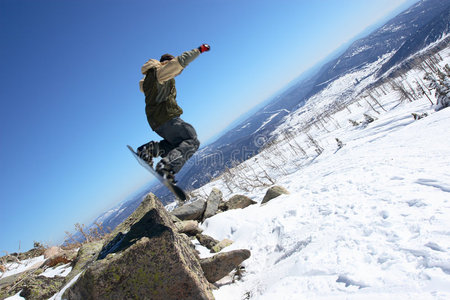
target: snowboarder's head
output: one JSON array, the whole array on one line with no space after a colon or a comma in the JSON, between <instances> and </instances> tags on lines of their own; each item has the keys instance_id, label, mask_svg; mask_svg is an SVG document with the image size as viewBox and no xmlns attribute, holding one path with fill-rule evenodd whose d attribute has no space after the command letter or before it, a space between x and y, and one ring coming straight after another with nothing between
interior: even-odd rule
<instances>
[{"instance_id":1,"label":"snowboarder's head","mask_svg":"<svg viewBox=\"0 0 450 300\"><path fill-rule=\"evenodd\" d=\"M175 58L173 55L169 54L165 54L161 56L160 61L160 62L169 61Z\"/></svg>"}]
</instances>

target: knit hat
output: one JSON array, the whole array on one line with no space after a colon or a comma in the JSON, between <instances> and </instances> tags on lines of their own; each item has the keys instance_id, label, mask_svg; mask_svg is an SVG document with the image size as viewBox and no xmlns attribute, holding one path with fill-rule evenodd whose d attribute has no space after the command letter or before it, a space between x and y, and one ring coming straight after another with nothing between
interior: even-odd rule
<instances>
[{"instance_id":1,"label":"knit hat","mask_svg":"<svg viewBox=\"0 0 450 300\"><path fill-rule=\"evenodd\" d=\"M161 56L160 61L161 62L168 61L166 60L171 60L175 58L173 55L169 54L165 54Z\"/></svg>"}]
</instances>

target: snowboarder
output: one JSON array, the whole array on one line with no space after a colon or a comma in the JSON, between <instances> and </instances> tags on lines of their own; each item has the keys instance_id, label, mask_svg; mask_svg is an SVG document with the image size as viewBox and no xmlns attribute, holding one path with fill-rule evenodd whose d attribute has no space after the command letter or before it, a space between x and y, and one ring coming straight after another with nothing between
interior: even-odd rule
<instances>
[{"instance_id":1,"label":"snowboarder","mask_svg":"<svg viewBox=\"0 0 450 300\"><path fill-rule=\"evenodd\" d=\"M152 141L141 146L137 150L137 154L148 163L152 168L153 164L153 158L158 157L162 157L156 168L157 173L175 184L175 179L174 175L179 172L188 159L196 152L200 144L195 130L192 125L188 124L179 117L184 112L178 105L176 99L175 77L181 73L185 67L202 53L210 50L209 44L202 44L200 47L187 51L176 57L169 54L162 55L159 61L154 59L150 59L142 66L141 71L145 76L140 82L140 90L145 94L146 112L147 120L150 126L163 140L158 142Z\"/></svg>"}]
</instances>

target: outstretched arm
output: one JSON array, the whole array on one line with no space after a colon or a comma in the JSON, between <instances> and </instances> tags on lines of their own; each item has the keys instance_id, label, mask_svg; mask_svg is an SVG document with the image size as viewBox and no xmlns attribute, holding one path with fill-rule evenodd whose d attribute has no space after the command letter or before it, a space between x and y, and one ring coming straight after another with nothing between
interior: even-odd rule
<instances>
[{"instance_id":1,"label":"outstretched arm","mask_svg":"<svg viewBox=\"0 0 450 300\"><path fill-rule=\"evenodd\" d=\"M176 57L176 60L178 60L179 64L184 68L190 63L194 60L200 55L200 51L197 49L192 49L194 50L187 51L181 54L180 56Z\"/></svg>"},{"instance_id":2,"label":"outstretched arm","mask_svg":"<svg viewBox=\"0 0 450 300\"><path fill-rule=\"evenodd\" d=\"M157 76L159 82L164 82L175 77L180 74L185 67L194 60L202 53L209 50L209 45L204 44L198 48L185 52L173 59L168 62L158 69Z\"/></svg>"}]
</instances>

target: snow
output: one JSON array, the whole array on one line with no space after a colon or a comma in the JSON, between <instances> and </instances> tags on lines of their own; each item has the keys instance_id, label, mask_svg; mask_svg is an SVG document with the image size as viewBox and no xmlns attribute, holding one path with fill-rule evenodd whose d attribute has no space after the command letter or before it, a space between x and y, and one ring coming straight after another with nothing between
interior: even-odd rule
<instances>
[{"instance_id":1,"label":"snow","mask_svg":"<svg viewBox=\"0 0 450 300\"><path fill-rule=\"evenodd\" d=\"M346 144L339 152L329 151L305 169L280 179L279 184L291 191L290 195L280 197L263 206L255 205L245 209L222 213L206 221L203 225L204 233L220 240L228 237L236 242L226 250L244 248L252 250L252 257L245 263L247 274L242 282L221 287L215 294L216 299L239 299L249 291L252 299L291 299L297 294L308 299L351 296L381 298L391 294L408 298L425 299L440 295L450 297L450 218L450 176L448 169L450 162L450 143L447 129L450 122L450 109L413 123L406 106L403 111L386 115L365 129L366 133L356 131L352 140L347 137Z\"/></svg>"},{"instance_id":2,"label":"snow","mask_svg":"<svg viewBox=\"0 0 450 300\"><path fill-rule=\"evenodd\" d=\"M391 32L393 33L398 31L404 29L405 25L406 24L402 24L398 25L393 24L391 25L386 25L382 27L380 33L387 32Z\"/></svg>"},{"instance_id":3,"label":"snow","mask_svg":"<svg viewBox=\"0 0 450 300\"><path fill-rule=\"evenodd\" d=\"M244 129L248 127L250 124L251 126L251 123L247 123L244 125L239 129Z\"/></svg>"},{"instance_id":4,"label":"snow","mask_svg":"<svg viewBox=\"0 0 450 300\"><path fill-rule=\"evenodd\" d=\"M48 269L41 273L40 276L44 276L50 278L52 278L56 276L62 277L66 277L70 272L72 270L71 263L67 264Z\"/></svg>"},{"instance_id":5,"label":"snow","mask_svg":"<svg viewBox=\"0 0 450 300\"><path fill-rule=\"evenodd\" d=\"M317 86L326 85L334 85L334 87L326 87L325 92L331 92L345 95L345 90L353 88L356 80L372 83L374 78L374 73L379 70L380 65L389 60L393 56L395 52L385 54L376 61L370 64L362 64L354 67L353 70L360 69L360 70L348 73L339 77L334 77L324 82L317 84ZM324 91L323 91L310 98L309 103L313 103L322 102L321 100L316 100L317 96L322 94ZM358 87L359 91L367 85L359 84ZM333 68L334 68L341 62L339 60Z\"/></svg>"},{"instance_id":6,"label":"snow","mask_svg":"<svg viewBox=\"0 0 450 300\"><path fill-rule=\"evenodd\" d=\"M4 300L21 300L26 298L21 297L20 294L22 291L19 291L18 293L13 296L7 298Z\"/></svg>"},{"instance_id":7,"label":"snow","mask_svg":"<svg viewBox=\"0 0 450 300\"><path fill-rule=\"evenodd\" d=\"M354 49L352 53L349 55L348 56L348 57L352 57L361 53L365 51L370 49L371 47L367 45L364 45L364 46Z\"/></svg>"},{"instance_id":8,"label":"snow","mask_svg":"<svg viewBox=\"0 0 450 300\"><path fill-rule=\"evenodd\" d=\"M0 272L0 278L4 278L10 276L24 272L31 269L38 268L45 260L44 255L33 258L17 262L4 264L7 270L5 273Z\"/></svg>"},{"instance_id":9,"label":"snow","mask_svg":"<svg viewBox=\"0 0 450 300\"><path fill-rule=\"evenodd\" d=\"M251 257L243 263L246 270L241 281L221 281L213 296L218 299L450 299L450 171L450 142L448 131L450 124L450 108L435 112L425 96L414 102L399 101L399 95L386 83L387 94L376 96L383 108L373 103L371 108L362 98L349 104L348 109L335 110L328 121L316 126L310 124L323 112L328 112L338 98L344 94L353 99L373 80L374 65L368 65L366 69L339 78L299 110L286 117L286 122L276 130L278 144L241 164L241 169L249 178L264 169L280 185L288 189L291 194L281 196L262 206L258 204L242 209L228 211L207 219L201 226L204 232L218 240L231 239L234 243L222 251L246 248L251 250ZM241 190L224 182L225 178L220 178L199 189L198 194L208 194L213 187L219 188L227 199L237 193L245 195L260 203L268 187ZM374 116L375 122L353 126L348 120L364 121L363 113ZM309 133L324 150L319 156L305 137ZM404 76L413 87L415 78L424 77L421 71L413 70ZM293 142L302 146L307 155L294 155ZM281 138L286 130L297 132L294 141ZM428 117L416 121L410 113L427 113ZM212 254L195 242L202 258ZM442 64L449 63L449 48L440 53L445 60ZM354 79L362 77L359 87L348 88ZM345 145L338 148L335 138L341 139ZM436 103L434 96L428 95Z\"/></svg>"},{"instance_id":10,"label":"snow","mask_svg":"<svg viewBox=\"0 0 450 300\"><path fill-rule=\"evenodd\" d=\"M4 278L13 275L17 274L40 267L44 263L45 259L43 255L41 256L21 261L18 263L11 263L6 265L8 271L3 274L0 278ZM48 268L38 276L46 276L44 277L52 278L56 276L65 277L69 274L72 269L72 268L70 263L52 268ZM4 300L15 300L26 299L20 296L21 291L13 296L7 298ZM61 299L61 295L64 293L65 289L55 295L49 299ZM70 283L71 284L77 280ZM78 279L78 275L76 278Z\"/></svg>"},{"instance_id":11,"label":"snow","mask_svg":"<svg viewBox=\"0 0 450 300\"><path fill-rule=\"evenodd\" d=\"M273 114L266 120L265 120L261 126L256 130L253 132L255 133L259 131L272 121L276 116L283 112L285 112L289 113L289 111L285 109L283 109L273 112L265 112L268 114Z\"/></svg>"}]
</instances>

